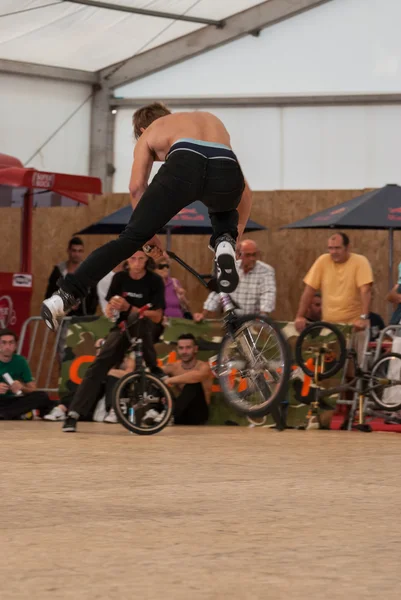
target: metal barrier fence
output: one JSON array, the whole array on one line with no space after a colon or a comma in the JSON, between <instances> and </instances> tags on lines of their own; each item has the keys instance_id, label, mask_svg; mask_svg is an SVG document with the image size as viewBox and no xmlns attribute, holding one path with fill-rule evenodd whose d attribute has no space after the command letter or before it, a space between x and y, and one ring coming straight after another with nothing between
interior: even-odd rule
<instances>
[{"instance_id":1,"label":"metal barrier fence","mask_svg":"<svg viewBox=\"0 0 401 600\"><path fill-rule=\"evenodd\" d=\"M40 316L34 316L27 319L22 326L17 349L17 354L23 354L24 345L28 342L28 348L24 355L28 362L36 382L38 390L53 394L57 393L59 388L58 383L61 361L65 345L65 340L67 333L68 327L71 322L89 321L97 319L97 317L83 316L85 317L64 317L56 334L49 330Z\"/></svg>"}]
</instances>

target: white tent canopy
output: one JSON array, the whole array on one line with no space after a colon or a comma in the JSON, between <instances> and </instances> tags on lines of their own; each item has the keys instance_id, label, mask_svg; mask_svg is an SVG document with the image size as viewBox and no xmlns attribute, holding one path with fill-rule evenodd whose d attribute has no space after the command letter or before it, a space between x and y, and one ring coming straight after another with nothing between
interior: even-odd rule
<instances>
[{"instance_id":1,"label":"white tent canopy","mask_svg":"<svg viewBox=\"0 0 401 600\"><path fill-rule=\"evenodd\" d=\"M263 0L107 0L100 2L92 0L37 0L0 0L0 59L20 61L52 66L77 69L94 72L207 26L207 22L181 21L171 15L184 16L188 18L211 21L218 23L232 15L263 3ZM144 10L171 14L170 18L131 13L118 7ZM96 6L95 4L113 5L117 10Z\"/></svg>"}]
</instances>

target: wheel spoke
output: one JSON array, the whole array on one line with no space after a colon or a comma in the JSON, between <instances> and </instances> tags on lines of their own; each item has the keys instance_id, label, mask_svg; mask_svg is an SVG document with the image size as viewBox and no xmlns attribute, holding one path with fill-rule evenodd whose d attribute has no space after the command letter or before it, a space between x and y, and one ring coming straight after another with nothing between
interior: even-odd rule
<instances>
[{"instance_id":1,"label":"wheel spoke","mask_svg":"<svg viewBox=\"0 0 401 600\"><path fill-rule=\"evenodd\" d=\"M242 412L251 413L256 410L267 410L288 378L288 365L285 365L285 343L281 337L269 323L255 318L255 320L245 321L235 333L234 344L227 337L220 354L219 377L224 392L229 396L228 401ZM244 363L242 368L235 367Z\"/></svg>"}]
</instances>

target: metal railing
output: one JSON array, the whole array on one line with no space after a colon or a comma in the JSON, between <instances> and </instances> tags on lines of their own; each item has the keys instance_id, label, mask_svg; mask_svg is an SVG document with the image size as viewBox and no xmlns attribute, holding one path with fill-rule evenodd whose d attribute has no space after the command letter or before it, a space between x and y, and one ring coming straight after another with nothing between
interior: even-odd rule
<instances>
[{"instance_id":1,"label":"metal railing","mask_svg":"<svg viewBox=\"0 0 401 600\"><path fill-rule=\"evenodd\" d=\"M76 323L84 321L88 322L97 319L97 317L83 316L85 317L64 317L56 334L49 330L40 316L34 316L27 319L23 324L21 331L17 348L17 353L24 355L28 362L33 376L36 381L38 390L53 394L57 393L59 388L58 381L67 332L70 322ZM24 353L24 347L28 340L28 349ZM57 387L52 386L53 381L57 381Z\"/></svg>"}]
</instances>

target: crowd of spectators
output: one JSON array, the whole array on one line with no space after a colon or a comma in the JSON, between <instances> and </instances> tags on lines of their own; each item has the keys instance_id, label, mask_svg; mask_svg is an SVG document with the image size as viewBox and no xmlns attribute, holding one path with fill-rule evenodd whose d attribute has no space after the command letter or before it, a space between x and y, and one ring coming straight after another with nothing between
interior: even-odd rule
<instances>
[{"instance_id":1,"label":"crowd of spectators","mask_svg":"<svg viewBox=\"0 0 401 600\"><path fill-rule=\"evenodd\" d=\"M27 361L16 353L17 337L11 330L0 330L0 419L22 418L29 412L50 421L64 421L64 431L75 431L77 420L82 417L114 424L117 420L111 405L111 391L117 379L134 370L134 358L128 354L129 338L121 333L120 322L125 321L131 334L142 338L145 364L152 373L164 379L174 392L174 423L179 424L202 424L207 423L212 381L212 375L208 364L197 358L198 346L193 334L182 334L177 341L177 353L179 360L162 368L158 365L154 344L160 339L171 318L185 318L198 322L220 316L219 294L211 292L205 300L202 312L194 312L180 281L170 275L170 259L162 257L155 263L139 251L108 274L79 306L75 307L71 314L78 317L86 317L101 312L114 323L106 339L97 341L96 358L87 370L82 382L72 397L61 404L50 400L46 393L37 390ZM374 280L371 265L365 257L352 252L349 237L340 231L329 237L327 250L313 264L304 278L305 287L293 322L300 333L308 323L322 320L334 323L353 324L357 353L361 347L360 337L368 327L374 340L384 326L383 318L370 310ZM276 282L274 268L261 261L261 253L255 241L243 240L238 250L239 285L231 297L239 312L270 315L274 311L276 304ZM84 257L84 245L80 237L70 239L67 250L67 260L54 266L49 278L45 297L50 296L58 287L58 280L76 269ZM401 280L389 293L388 300L401 306ZM61 358L66 334L60 336L59 353ZM149 304L140 320L135 318L139 310Z\"/></svg>"}]
</instances>

